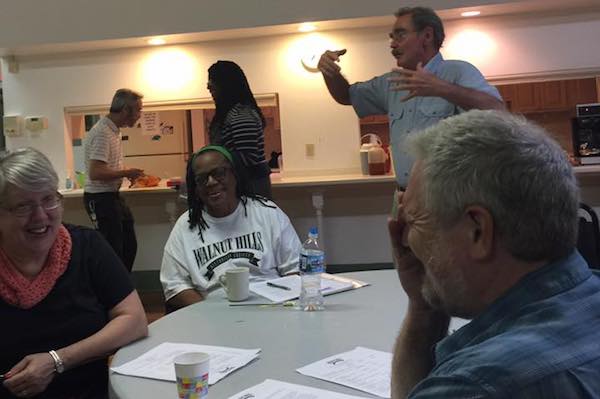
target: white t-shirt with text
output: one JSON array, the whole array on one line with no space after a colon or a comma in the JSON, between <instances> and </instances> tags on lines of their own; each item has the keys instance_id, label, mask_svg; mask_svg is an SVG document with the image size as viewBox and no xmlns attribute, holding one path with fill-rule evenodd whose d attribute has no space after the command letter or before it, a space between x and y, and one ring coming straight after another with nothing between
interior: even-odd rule
<instances>
[{"instance_id":1,"label":"white t-shirt with text","mask_svg":"<svg viewBox=\"0 0 600 399\"><path fill-rule=\"evenodd\" d=\"M277 267L287 270L298 266L301 243L287 215L271 201L266 201L272 208L264 206L257 200L248 198L245 208L241 201L233 213L225 217L216 218L203 211L203 216L209 227L202 231L203 240L200 238L198 225L190 231L188 221L189 217L187 211L178 219L165 246L160 275L166 300L187 289L196 289L204 294L219 286L218 279L228 268L239 266L249 267L251 276L270 278L278 277Z\"/></svg>"}]
</instances>

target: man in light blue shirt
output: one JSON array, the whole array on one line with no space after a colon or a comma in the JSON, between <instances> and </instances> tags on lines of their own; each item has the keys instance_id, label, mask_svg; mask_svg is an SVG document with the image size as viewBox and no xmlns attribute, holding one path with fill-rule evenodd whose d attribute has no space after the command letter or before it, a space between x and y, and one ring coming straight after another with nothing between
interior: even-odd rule
<instances>
[{"instance_id":1,"label":"man in light blue shirt","mask_svg":"<svg viewBox=\"0 0 600 399\"><path fill-rule=\"evenodd\" d=\"M411 137L407 143L415 160L406 191L399 195L399 215L388 223L399 279L408 299L408 306L394 349L391 386L392 398L511 398L516 399L569 398L600 398L600 277L591 271L575 247L578 229L579 188L573 171L564 151L544 130L520 117L505 112L474 110L444 120ZM449 317L461 317L472 321L448 336Z\"/></svg>"},{"instance_id":2,"label":"man in light blue shirt","mask_svg":"<svg viewBox=\"0 0 600 399\"><path fill-rule=\"evenodd\" d=\"M496 88L488 84L480 72L472 65L463 61L445 61L439 52L445 36L442 22L432 9L420 7L399 9L395 14L396 20L392 31L389 35L392 56L396 59L397 67L393 71L364 82L351 84L340 74L341 69L337 63L346 50L327 51L320 57L319 66L330 94L338 103L353 106L359 117L380 114L387 114L389 118L390 138L395 171L398 183L402 187L406 187L409 173L413 160L404 149L404 141L408 135L432 125L449 116L471 109L503 109L504 105Z\"/></svg>"}]
</instances>

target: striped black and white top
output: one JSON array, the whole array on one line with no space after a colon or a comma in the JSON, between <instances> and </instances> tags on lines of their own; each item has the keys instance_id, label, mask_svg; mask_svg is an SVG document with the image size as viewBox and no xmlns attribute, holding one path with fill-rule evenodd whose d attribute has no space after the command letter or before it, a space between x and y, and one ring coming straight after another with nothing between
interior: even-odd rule
<instances>
[{"instance_id":1,"label":"striped black and white top","mask_svg":"<svg viewBox=\"0 0 600 399\"><path fill-rule=\"evenodd\" d=\"M264 146L264 128L261 118L257 111L250 106L238 103L228 112L219 131L214 138L215 144L222 145L231 151L237 152L240 156L245 166L252 170L259 170L267 164L265 157Z\"/></svg>"}]
</instances>

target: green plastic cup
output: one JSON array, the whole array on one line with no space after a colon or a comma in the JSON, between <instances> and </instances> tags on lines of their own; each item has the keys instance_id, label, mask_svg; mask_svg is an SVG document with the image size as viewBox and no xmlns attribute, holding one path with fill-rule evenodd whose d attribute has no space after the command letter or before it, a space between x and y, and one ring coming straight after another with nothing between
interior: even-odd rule
<instances>
[{"instance_id":1,"label":"green plastic cup","mask_svg":"<svg viewBox=\"0 0 600 399\"><path fill-rule=\"evenodd\" d=\"M84 172L76 171L76 178L79 188L84 188L86 180L86 176Z\"/></svg>"}]
</instances>

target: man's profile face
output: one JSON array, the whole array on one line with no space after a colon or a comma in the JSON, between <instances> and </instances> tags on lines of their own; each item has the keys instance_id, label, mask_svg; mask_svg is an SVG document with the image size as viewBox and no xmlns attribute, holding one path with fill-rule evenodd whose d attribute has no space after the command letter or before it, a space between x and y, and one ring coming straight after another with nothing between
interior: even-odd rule
<instances>
[{"instance_id":1,"label":"man's profile face","mask_svg":"<svg viewBox=\"0 0 600 399\"><path fill-rule=\"evenodd\" d=\"M425 32L419 32L415 31L412 21L412 16L409 14L397 17L390 34L390 42L391 52L397 63L398 67L414 70L419 62L425 62L424 47Z\"/></svg>"},{"instance_id":2,"label":"man's profile face","mask_svg":"<svg viewBox=\"0 0 600 399\"><path fill-rule=\"evenodd\" d=\"M433 308L443 311L451 315L462 315L462 305L467 298L465 282L457 255L460 250L452 236L452 229L447 230L439 228L431 213L425 208L422 172L422 163L418 160L413 167L407 189L402 200L402 212L400 216L406 223L403 233L403 245L409 247L413 253L423 266L424 272L423 283L421 291L424 298Z\"/></svg>"},{"instance_id":3,"label":"man's profile face","mask_svg":"<svg viewBox=\"0 0 600 399\"><path fill-rule=\"evenodd\" d=\"M126 113L125 125L128 127L133 127L140 118L141 116L141 111L143 106L141 98L134 103L125 107Z\"/></svg>"}]
</instances>

